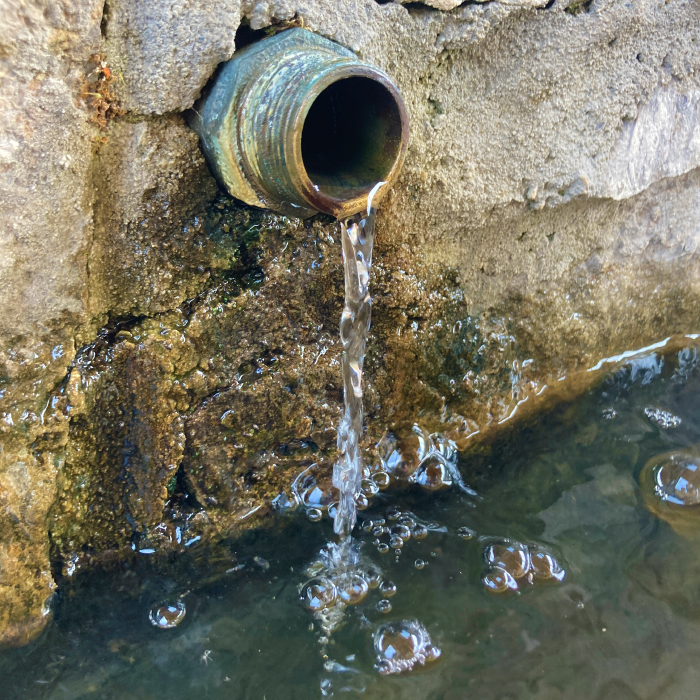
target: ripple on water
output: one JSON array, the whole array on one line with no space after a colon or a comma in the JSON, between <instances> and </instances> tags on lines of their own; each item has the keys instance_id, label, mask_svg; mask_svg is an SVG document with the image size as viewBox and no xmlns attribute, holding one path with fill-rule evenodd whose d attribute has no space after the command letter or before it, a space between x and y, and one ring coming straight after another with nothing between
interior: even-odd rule
<instances>
[{"instance_id":1,"label":"ripple on water","mask_svg":"<svg viewBox=\"0 0 700 700\"><path fill-rule=\"evenodd\" d=\"M377 628L373 636L373 645L376 656L376 667L379 672L384 675L408 672L418 665L422 665L437 660L442 652L432 644L429 634L423 625L418 620L404 620L384 624Z\"/></svg>"}]
</instances>

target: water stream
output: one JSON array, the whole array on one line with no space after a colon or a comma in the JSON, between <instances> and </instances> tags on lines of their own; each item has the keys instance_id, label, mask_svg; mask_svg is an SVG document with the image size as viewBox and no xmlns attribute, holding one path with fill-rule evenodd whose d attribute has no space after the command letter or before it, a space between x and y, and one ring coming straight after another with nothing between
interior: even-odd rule
<instances>
[{"instance_id":1,"label":"water stream","mask_svg":"<svg viewBox=\"0 0 700 700\"><path fill-rule=\"evenodd\" d=\"M333 469L333 484L339 491L339 500L334 520L334 530L343 542L347 541L356 522L357 510L356 500L360 494L363 462L359 443L363 427L362 386L362 372L366 343L371 321L371 299L369 288L376 210L372 205L372 197L384 183L380 182L372 190L368 198L367 210L365 218L358 215L341 222L341 232L345 286L345 303L340 322L340 336L343 350L341 363L344 392L344 412L338 428L337 442L340 458Z\"/></svg>"}]
</instances>

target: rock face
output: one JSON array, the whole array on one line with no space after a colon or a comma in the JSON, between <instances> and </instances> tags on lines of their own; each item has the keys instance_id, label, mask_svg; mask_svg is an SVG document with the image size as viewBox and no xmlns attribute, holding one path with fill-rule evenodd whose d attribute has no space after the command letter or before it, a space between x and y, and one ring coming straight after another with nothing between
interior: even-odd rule
<instances>
[{"instance_id":1,"label":"rock face","mask_svg":"<svg viewBox=\"0 0 700 700\"><path fill-rule=\"evenodd\" d=\"M336 332L342 297L337 224L322 216L302 223L247 208L219 193L184 118L219 63L270 26L293 22L343 44L390 74L404 94L414 133L401 180L382 206L375 257L373 335L366 365L369 446L388 426L401 436L417 417L468 446L471 433L488 434L548 383L615 353L648 344L674 333L696 332L700 323L700 127L700 6L693 0L621 2L602 0L381 3L370 0L230 0L219 2L63 0L52 4L0 2L0 174L0 643L24 643L44 626L55 581L96 559L140 549L177 549L197 539L232 533L261 522L271 503L310 462L331 465L341 396Z\"/></svg>"}]
</instances>

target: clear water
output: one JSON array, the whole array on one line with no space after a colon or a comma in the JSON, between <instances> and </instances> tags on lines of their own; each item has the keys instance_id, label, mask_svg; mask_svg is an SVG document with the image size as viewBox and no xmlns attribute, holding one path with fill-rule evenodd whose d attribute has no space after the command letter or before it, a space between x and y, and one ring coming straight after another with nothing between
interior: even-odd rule
<instances>
[{"instance_id":1,"label":"clear water","mask_svg":"<svg viewBox=\"0 0 700 700\"><path fill-rule=\"evenodd\" d=\"M638 486L645 465L658 454L694 450L700 441L700 357L696 348L662 358L656 354L634 360L577 400L505 434L493 445L449 457L429 474L426 482L396 478L388 488L370 494L369 507L361 512L353 535L361 545L358 564L368 588L343 609L342 623L328 635L322 620L299 601L320 552L334 536L330 517L312 523L302 511L279 519L274 527L210 549L196 544L186 555L164 561L143 555L110 571L81 574L60 590L51 627L33 645L0 653L1 696L10 700L41 698L168 699L216 698L263 700L333 697L398 699L481 700L523 699L682 700L698 697L700 674L700 516L692 506L672 518ZM515 545L508 567L545 549L566 571L562 581L519 578L515 591L492 594L483 583L492 562L504 556L503 541L524 545L529 555ZM433 647L442 653L404 674L383 674L377 648L400 659L419 647L429 656ZM413 531L396 549L387 545L396 532L373 534L376 528L403 526ZM401 463L389 450L381 473ZM180 613L180 602L187 610L178 625L168 626ZM431 458L448 450L436 441ZM675 493L697 493L677 485ZM451 483L432 489L440 479Z\"/></svg>"},{"instance_id":2,"label":"clear water","mask_svg":"<svg viewBox=\"0 0 700 700\"><path fill-rule=\"evenodd\" d=\"M339 500L334 519L334 531L343 540L347 540L356 522L357 505L356 500L361 491L361 483L363 462L359 444L363 429L362 374L367 338L371 321L371 298L369 289L376 211L371 205L371 194L366 217L357 216L341 222L341 235L344 267L345 301L340 322L340 337L343 349L341 363L344 392L344 412L338 427L337 443L340 460L334 465L333 484L339 491Z\"/></svg>"}]
</instances>

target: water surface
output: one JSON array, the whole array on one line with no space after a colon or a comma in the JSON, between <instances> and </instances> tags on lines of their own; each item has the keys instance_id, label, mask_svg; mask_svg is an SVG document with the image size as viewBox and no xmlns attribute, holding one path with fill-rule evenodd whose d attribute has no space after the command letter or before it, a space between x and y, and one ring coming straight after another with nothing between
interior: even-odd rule
<instances>
[{"instance_id":1,"label":"water surface","mask_svg":"<svg viewBox=\"0 0 700 700\"><path fill-rule=\"evenodd\" d=\"M167 563L145 555L109 571L80 574L60 588L52 624L33 645L0 653L1 696L10 700L87 698L177 700L197 698L292 700L329 696L355 698L460 700L523 699L677 700L697 697L700 673L700 538L680 534L646 508L636 480L645 463L656 454L700 444L700 372L696 349L664 357L652 354L630 362L580 398L501 436L497 443L459 456L458 465L465 487L428 492L417 484L395 484L373 497L355 529L364 557L381 569L383 580L395 583L396 593L388 597L374 587L361 603L343 610L343 624L324 646L318 621L299 603L299 588L309 577L304 571L334 534L330 518L311 523L302 511L281 518L274 527L207 551L200 544ZM517 593L496 596L484 590L484 549L496 537L547 547L567 571L562 583L520 585ZM404 675L380 675L371 637L382 623L418 619L442 653L438 660ZM383 518L391 526L398 511L429 527L425 540L408 539L397 558L393 549L382 555L362 523ZM171 629L158 629L148 618L155 606L181 601L187 608L182 623Z\"/></svg>"}]
</instances>

